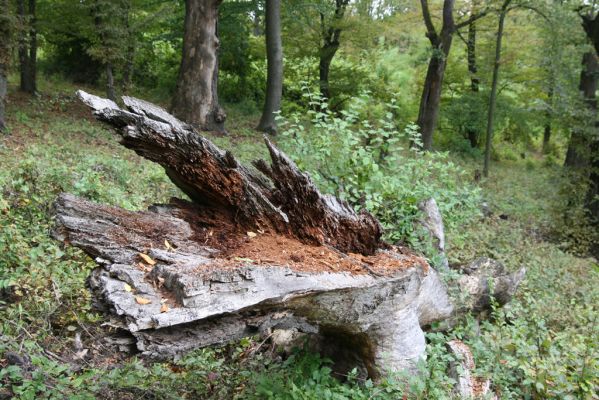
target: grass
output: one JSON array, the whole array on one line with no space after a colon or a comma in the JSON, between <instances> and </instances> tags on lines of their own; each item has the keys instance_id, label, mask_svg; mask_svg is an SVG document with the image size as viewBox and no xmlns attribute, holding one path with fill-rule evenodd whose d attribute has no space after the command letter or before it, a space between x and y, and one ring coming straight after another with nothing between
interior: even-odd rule
<instances>
[{"instance_id":1,"label":"grass","mask_svg":"<svg viewBox=\"0 0 599 400\"><path fill-rule=\"evenodd\" d=\"M418 377L390 376L375 384L350 375L343 383L332 376L328 361L301 349L286 359L259 340L245 339L221 348L198 350L173 363L153 363L106 350L101 340L112 329L102 325L105 317L94 311L84 281L95 264L77 249L62 246L49 238L51 204L57 194L64 190L101 202L136 210L181 194L158 166L145 161L118 144L115 135L95 121L72 97L73 86L48 82L37 100L12 94L8 110L11 134L0 138L0 367L0 395L24 399L55 398L176 399L180 398L309 399L437 399L450 398L451 383L446 374L449 357L443 343L458 336L472 347L479 375L491 378L501 399L594 399L599 385L597 306L599 302L599 267L594 259L578 257L564 250L572 247L554 241L556 229L556 211L565 204L559 188L565 184L559 168L515 161L494 163L491 178L482 183L482 194L495 214L448 230L448 255L453 263L463 263L479 256L490 256L503 262L511 271L526 265L528 274L512 303L493 312L492 318L479 322L469 316L449 333L429 333L428 362ZM244 162L266 154L259 135L252 131L255 116L235 109L228 112L234 123L231 136L212 138L219 145L233 150ZM8 351L29 355L31 367L6 366ZM90 353L78 360L73 344L77 333ZM476 166L464 161L472 171Z\"/></svg>"}]
</instances>

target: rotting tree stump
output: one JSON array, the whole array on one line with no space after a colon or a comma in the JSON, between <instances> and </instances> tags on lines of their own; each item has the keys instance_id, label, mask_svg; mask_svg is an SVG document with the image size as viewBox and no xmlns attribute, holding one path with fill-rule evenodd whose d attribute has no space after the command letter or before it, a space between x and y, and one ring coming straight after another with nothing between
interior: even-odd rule
<instances>
[{"instance_id":1,"label":"rotting tree stump","mask_svg":"<svg viewBox=\"0 0 599 400\"><path fill-rule=\"evenodd\" d=\"M381 229L377 220L366 212L357 213L347 204L334 197L321 194L307 175L302 173L288 157L266 139L272 162L256 161L254 170L243 166L228 152L222 151L193 129L154 105L138 99L123 97L126 110L111 101L78 91L79 98L92 108L97 118L115 127L122 138L122 144L142 156L163 166L168 176L192 201L173 199L169 204L152 206L146 211L135 212L98 204L67 194L60 195L55 204L56 226L52 236L82 249L96 260L98 266L89 278L95 304L115 317L120 326L133 334L139 351L150 357L163 358L177 356L187 351L277 329L289 329L316 334L342 346L375 378L383 369L395 370L410 367L424 355L425 341L421 327L450 317L453 307L437 274L422 258L405 249L387 245L381 241Z\"/></svg>"}]
</instances>

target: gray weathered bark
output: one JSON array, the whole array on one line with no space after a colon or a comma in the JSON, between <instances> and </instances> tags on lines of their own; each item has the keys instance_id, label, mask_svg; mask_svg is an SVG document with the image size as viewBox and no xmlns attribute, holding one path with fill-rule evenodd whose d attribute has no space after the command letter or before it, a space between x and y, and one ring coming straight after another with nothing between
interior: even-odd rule
<instances>
[{"instance_id":1,"label":"gray weathered bark","mask_svg":"<svg viewBox=\"0 0 599 400\"><path fill-rule=\"evenodd\" d=\"M55 202L56 225L52 236L82 249L99 263L89 280L96 305L115 316L119 325L133 334L138 350L148 356L161 358L177 356L186 351L276 329L289 329L319 335L325 343L335 342L356 359L373 378L386 369L394 370L414 367L417 361L425 356L425 339L422 327L450 318L453 309L441 280L425 260L405 250L387 249L380 241L380 228L377 221L367 213L358 214L335 198L321 195L309 179L279 150L267 141L271 157L271 166L262 161L254 163L273 183L241 166L230 153L223 152L191 128L152 104L129 97L123 97L127 112L114 103L79 91L79 97L92 108L98 118L118 128L123 145L164 166L168 175L194 202L172 199L170 204L153 206L147 211L134 212L98 204L64 193ZM233 239L248 243L263 238L285 239L300 244L301 254L290 254L277 262L257 254L250 259L238 256L219 243ZM329 254L351 264L350 270L322 262ZM467 284L482 284L472 292L489 298L488 281L480 279ZM209 243L212 231L223 227L229 229L214 241ZM310 249L320 255L314 260L305 260L304 255ZM327 267L304 269L310 261L320 262ZM372 259L351 253L375 254ZM245 234L249 226L259 233ZM485 300L473 299L475 305Z\"/></svg>"},{"instance_id":2,"label":"gray weathered bark","mask_svg":"<svg viewBox=\"0 0 599 400\"><path fill-rule=\"evenodd\" d=\"M474 376L475 365L474 358L470 349L467 345L460 340L455 339L447 342L447 347L450 353L454 355L455 360L450 361L449 376L456 381L453 392L457 399L482 399L497 400L498 398L491 390L491 380Z\"/></svg>"},{"instance_id":3,"label":"gray weathered bark","mask_svg":"<svg viewBox=\"0 0 599 400\"><path fill-rule=\"evenodd\" d=\"M219 106L217 89L218 75L218 55L219 41L217 34L218 8L222 0L186 0L186 10L184 27L183 50L176 91L172 103L172 110L175 116L201 130L225 132L224 124L226 117L224 110Z\"/></svg>"},{"instance_id":4,"label":"gray weathered bark","mask_svg":"<svg viewBox=\"0 0 599 400\"><path fill-rule=\"evenodd\" d=\"M95 299L122 321L123 326L136 336L138 348L147 355L161 358L177 355L194 348L222 343L277 327L292 327L304 332L345 337L354 341L370 374L374 377L383 366L393 369L408 367L424 356L424 334L420 327L448 317L452 309L441 281L424 260L399 254L393 256L406 259L406 264L389 275L355 274L344 272L300 272L283 265L255 265L250 261L242 261L234 268L219 268L220 257L217 250L202 246L195 237L198 228L185 212L187 205L153 207L147 212L130 212L117 208L98 205L70 195L61 195L55 205L58 226L54 236L81 248L96 259L100 266L91 274L90 283ZM141 269L139 253L147 253L157 264ZM164 237L177 248L168 250L163 246ZM140 304L140 297L148 304Z\"/></svg>"},{"instance_id":5,"label":"gray weathered bark","mask_svg":"<svg viewBox=\"0 0 599 400\"><path fill-rule=\"evenodd\" d=\"M265 14L266 33L267 65L267 83L265 101L263 112L257 128L260 131L275 135L277 132L277 126L275 120L276 112L280 111L283 83L283 54L281 34L280 0L266 0L266 10Z\"/></svg>"}]
</instances>

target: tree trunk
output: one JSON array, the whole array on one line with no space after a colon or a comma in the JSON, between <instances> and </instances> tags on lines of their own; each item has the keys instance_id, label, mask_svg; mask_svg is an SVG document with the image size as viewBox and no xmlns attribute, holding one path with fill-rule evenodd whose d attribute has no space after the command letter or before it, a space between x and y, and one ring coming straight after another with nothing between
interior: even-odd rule
<instances>
[{"instance_id":1,"label":"tree trunk","mask_svg":"<svg viewBox=\"0 0 599 400\"><path fill-rule=\"evenodd\" d=\"M218 56L219 40L217 36L217 30L218 10L221 0L186 0L186 9L182 57L176 91L173 99L172 108L174 114L179 118L201 130L225 132L224 123L226 115L223 109L219 106L217 89L218 71Z\"/></svg>"},{"instance_id":2,"label":"tree trunk","mask_svg":"<svg viewBox=\"0 0 599 400\"><path fill-rule=\"evenodd\" d=\"M106 66L106 88L107 98L108 98L113 101L116 101L116 96L114 84L113 68L111 63L107 63Z\"/></svg>"},{"instance_id":3,"label":"tree trunk","mask_svg":"<svg viewBox=\"0 0 599 400\"><path fill-rule=\"evenodd\" d=\"M283 55L281 35L280 10L280 0L266 0L266 14L265 18L266 30L267 64L268 62L266 97L262 116L257 128L260 131L275 135L277 132L277 128L275 120L275 113L280 110L282 94L283 80Z\"/></svg>"},{"instance_id":4,"label":"tree trunk","mask_svg":"<svg viewBox=\"0 0 599 400\"><path fill-rule=\"evenodd\" d=\"M164 166L168 176L195 202L210 207L213 211L233 221L235 225L250 230L267 230L290 235L302 241L318 244L327 244L341 251L371 254L380 246L381 228L376 219L367 213L356 214L348 204L328 195L322 195L308 177L301 173L292 161L267 140L267 144L272 160L271 167L261 160L255 163L256 168L273 181L275 188L271 188L262 176L240 165L229 152L223 152L192 129L157 107L145 102L125 96L123 100L130 112L121 110L114 103L80 92L80 97L95 110L99 118L119 127L131 124L142 115L147 115L155 119L146 118L123 133L123 144L145 157ZM155 127L151 125L154 120L169 122Z\"/></svg>"},{"instance_id":5,"label":"tree trunk","mask_svg":"<svg viewBox=\"0 0 599 400\"><path fill-rule=\"evenodd\" d=\"M36 90L36 69L37 47L37 36L35 14L35 8L36 4L35 0L29 0L27 11L24 0L18 0L17 5L17 10L19 17L19 47L18 51L20 67L20 90L30 94L35 94Z\"/></svg>"},{"instance_id":6,"label":"tree trunk","mask_svg":"<svg viewBox=\"0 0 599 400\"><path fill-rule=\"evenodd\" d=\"M276 329L291 329L319 336L320 350L329 350L329 357L349 361L345 373L357 365L371 377L377 377L383 369L413 369L425 353L425 338L422 328L451 317L453 307L437 274L423 259L406 249L387 246L380 241L380 225L369 213L355 211L337 198L320 194L307 175L303 174L283 153L266 140L271 159L270 166L263 159L254 164L271 182L239 164L232 155L219 149L193 129L152 104L129 97L122 98L127 110L120 109L114 102L79 91L78 96L93 109L96 117L116 127L124 145L146 158L162 164L171 180L194 201L173 199L169 205L154 205L147 211L134 212L97 204L65 193L55 201L56 226L51 235L84 250L99 263L88 280L96 306L112 314L111 321L134 336L138 350L148 357L169 358L190 350L258 334L270 337ZM501 304L512 295L524 273L506 274L489 260L471 265L472 275L457 283L460 291L472 294L472 308L488 307L492 293ZM493 292L487 283L493 277Z\"/></svg>"},{"instance_id":7,"label":"tree trunk","mask_svg":"<svg viewBox=\"0 0 599 400\"><path fill-rule=\"evenodd\" d=\"M419 113L417 123L420 129L423 150L432 150L433 140L433 134L436 127L438 116L443 79L446 65L446 56L433 54L429 62L420 103Z\"/></svg>"},{"instance_id":8,"label":"tree trunk","mask_svg":"<svg viewBox=\"0 0 599 400\"><path fill-rule=\"evenodd\" d=\"M319 53L320 57L319 64L319 85L320 91L322 98L328 101L330 99L331 95L329 83L329 77L331 62L339 47L339 44L326 44L321 48Z\"/></svg>"},{"instance_id":9,"label":"tree trunk","mask_svg":"<svg viewBox=\"0 0 599 400\"><path fill-rule=\"evenodd\" d=\"M454 0L444 0L443 7L442 28L438 34L433 24L428 5L428 0L421 0L421 5L424 22L427 30L426 35L432 46L432 53L429 62L420 102L417 124L420 130L422 144L422 148L427 151L432 150L434 131L436 127L438 117L442 86L447 59L452 44L453 34L456 28L453 17Z\"/></svg>"},{"instance_id":10,"label":"tree trunk","mask_svg":"<svg viewBox=\"0 0 599 400\"><path fill-rule=\"evenodd\" d=\"M596 129L596 116L597 108L596 91L598 86L599 64L597 56L593 50L584 54L582 63L583 67L581 71L579 89L583 96L584 102L587 106L586 114L588 115L586 123L587 129L580 128L576 128L572 131L568 147L564 166L574 168L583 168L589 165L589 146L592 134Z\"/></svg>"},{"instance_id":11,"label":"tree trunk","mask_svg":"<svg viewBox=\"0 0 599 400\"><path fill-rule=\"evenodd\" d=\"M326 26L326 19L324 14L320 12L321 32L322 45L319 51L319 87L322 98L327 101L330 99L331 95L329 83L329 74L332 61L340 46L340 39L341 29L339 25L344 16L349 0L335 0L335 12L329 27Z\"/></svg>"},{"instance_id":12,"label":"tree trunk","mask_svg":"<svg viewBox=\"0 0 599 400\"><path fill-rule=\"evenodd\" d=\"M476 60L476 21L472 21L468 26L467 54L468 68L471 84L471 93L478 93L480 80L477 74L478 70ZM466 129L466 134L472 148L478 147L479 139L479 133L476 128L470 125Z\"/></svg>"},{"instance_id":13,"label":"tree trunk","mask_svg":"<svg viewBox=\"0 0 599 400\"><path fill-rule=\"evenodd\" d=\"M33 94L37 93L37 28L36 5L36 0L29 0L29 57L27 74L28 72L28 83L27 92Z\"/></svg>"},{"instance_id":14,"label":"tree trunk","mask_svg":"<svg viewBox=\"0 0 599 400\"><path fill-rule=\"evenodd\" d=\"M496 105L497 88L499 79L499 70L501 59L501 49L504 26L505 18L508 11L508 7L512 0L507 0L503 3L499 18L498 28L496 42L495 56L491 92L489 102L488 118L487 122L486 137L483 176L488 177L494 125L494 116Z\"/></svg>"},{"instance_id":15,"label":"tree trunk","mask_svg":"<svg viewBox=\"0 0 599 400\"><path fill-rule=\"evenodd\" d=\"M124 93L128 93L131 86L131 82L133 77L134 61L135 54L136 50L136 44L135 35L131 26L130 17L131 19L131 14L130 10L131 6L130 1L125 1L125 26L127 34L128 39L127 44L127 48L125 58L125 65L123 70L122 83L121 88Z\"/></svg>"},{"instance_id":16,"label":"tree trunk","mask_svg":"<svg viewBox=\"0 0 599 400\"><path fill-rule=\"evenodd\" d=\"M11 24L9 18L10 12L8 0L0 0L0 133L5 132L7 127L5 119L5 107L8 85L8 70L11 58Z\"/></svg>"},{"instance_id":17,"label":"tree trunk","mask_svg":"<svg viewBox=\"0 0 599 400\"><path fill-rule=\"evenodd\" d=\"M17 11L19 20L18 41L18 52L20 71L20 90L26 92L27 92L28 82L27 84L28 75L27 71L29 70L28 63L27 31L26 27L27 25L27 17L25 9L25 4L24 0L17 0Z\"/></svg>"}]
</instances>

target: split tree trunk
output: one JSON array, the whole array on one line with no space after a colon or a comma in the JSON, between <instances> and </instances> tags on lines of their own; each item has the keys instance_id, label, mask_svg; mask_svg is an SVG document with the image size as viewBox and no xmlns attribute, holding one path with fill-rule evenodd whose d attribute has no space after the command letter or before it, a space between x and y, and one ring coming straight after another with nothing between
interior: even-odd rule
<instances>
[{"instance_id":1,"label":"split tree trunk","mask_svg":"<svg viewBox=\"0 0 599 400\"><path fill-rule=\"evenodd\" d=\"M324 100L328 101L331 96L329 81L330 68L333 59L340 46L340 41L341 29L339 25L344 16L349 0L335 0L335 12L329 26L326 26L326 16L322 13L320 14L321 26L322 45L319 51L319 86L321 95Z\"/></svg>"},{"instance_id":2,"label":"split tree trunk","mask_svg":"<svg viewBox=\"0 0 599 400\"><path fill-rule=\"evenodd\" d=\"M266 13L265 17L266 31L267 67L267 82L265 103L262 115L257 130L274 135L277 133L277 126L275 120L276 112L280 111L283 85L283 54L281 34L280 0L266 0Z\"/></svg>"},{"instance_id":3,"label":"split tree trunk","mask_svg":"<svg viewBox=\"0 0 599 400\"><path fill-rule=\"evenodd\" d=\"M161 164L172 181L191 198L193 202L174 199L167 205L154 205L147 211L134 212L101 205L63 193L55 203L56 221L54 237L81 248L99 263L89 280L97 305L113 314L120 326L133 334L138 350L149 356L162 358L174 356L193 349L256 334L268 334L274 329L289 329L318 335L329 349L334 348L351 362L348 367L359 365L373 378L384 370L415 368L416 362L425 356L425 337L421 327L450 318L453 309L441 280L423 259L405 249L392 248L380 241L380 227L376 219L366 212L358 213L337 198L320 194L307 175L300 172L291 160L266 139L272 163L261 160L253 163L266 177L240 165L230 153L221 151L193 129L152 104L129 97L122 98L127 110L120 109L114 102L79 91L79 97L93 109L97 118L117 128L123 144L145 158ZM487 276L494 276L495 296L501 300L513 289L512 280L497 274L485 275L480 272L486 269L473 266L476 273L461 290L474 294L473 307L487 303L490 293Z\"/></svg>"},{"instance_id":4,"label":"split tree trunk","mask_svg":"<svg viewBox=\"0 0 599 400\"><path fill-rule=\"evenodd\" d=\"M5 132L7 128L5 118L5 108L8 86L8 69L10 64L11 54L11 49L10 45L11 41L11 23L9 19L10 12L8 0L0 0L0 133Z\"/></svg>"},{"instance_id":5,"label":"split tree trunk","mask_svg":"<svg viewBox=\"0 0 599 400\"><path fill-rule=\"evenodd\" d=\"M443 11L443 24L440 32L438 34L433 24L428 5L428 0L421 0L421 4L424 22L427 30L426 35L430 42L432 47L432 53L429 62L420 102L417 124L420 130L423 150L432 150L434 129L435 131L438 117L442 86L447 59L449 54L455 29L456 29L453 17L454 0L444 0Z\"/></svg>"},{"instance_id":6,"label":"split tree trunk","mask_svg":"<svg viewBox=\"0 0 599 400\"><path fill-rule=\"evenodd\" d=\"M219 106L217 89L218 75L218 56L219 40L217 36L218 8L222 0L186 0L186 8L182 57L176 89L172 104L172 110L175 116L201 130L221 132L225 132L224 124L226 117L224 110Z\"/></svg>"}]
</instances>

